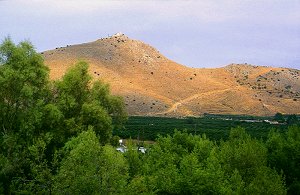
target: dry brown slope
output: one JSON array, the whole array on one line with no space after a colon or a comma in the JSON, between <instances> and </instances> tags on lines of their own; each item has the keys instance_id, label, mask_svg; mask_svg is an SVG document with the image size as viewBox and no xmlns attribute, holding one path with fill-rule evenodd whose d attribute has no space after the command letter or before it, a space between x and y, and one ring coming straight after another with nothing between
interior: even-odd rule
<instances>
[{"instance_id":1,"label":"dry brown slope","mask_svg":"<svg viewBox=\"0 0 300 195\"><path fill-rule=\"evenodd\" d=\"M189 68L169 60L152 47L140 41L130 39L121 33L107 38L100 39L94 42L87 43L59 48L44 52L45 62L50 68L50 78L57 79L61 77L69 67L79 60L86 60L90 65L90 73L97 79L101 79L111 84L112 93L123 96L126 103L129 114L134 115L151 115L174 116L199 115L205 113L268 115L278 112L289 113L300 113L299 99L298 103L300 85L299 80L299 71L295 70L232 64L224 68L208 69Z\"/></svg>"}]
</instances>

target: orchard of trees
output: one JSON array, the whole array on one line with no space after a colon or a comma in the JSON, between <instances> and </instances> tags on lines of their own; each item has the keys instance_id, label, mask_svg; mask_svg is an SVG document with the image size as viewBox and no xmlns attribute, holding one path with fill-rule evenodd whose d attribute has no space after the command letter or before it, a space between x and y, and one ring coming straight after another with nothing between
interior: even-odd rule
<instances>
[{"instance_id":1,"label":"orchard of trees","mask_svg":"<svg viewBox=\"0 0 300 195\"><path fill-rule=\"evenodd\" d=\"M177 131L171 136L160 136L153 145L149 145L145 154L138 152L133 144L128 144L128 152L120 153L112 146L116 139L112 135L112 128L121 127L127 118L122 98L110 94L108 85L98 81L93 81L88 72L88 64L80 61L64 75L62 79L55 81L49 81L49 70L44 64L41 55L36 52L31 44L27 42L22 42L16 46L8 37L0 46L0 194L181 194L300 194L300 126L291 126L287 132L281 133L275 130L271 130L266 141L253 138L242 128L238 127L231 130L229 139L218 142L208 139L205 135L199 136Z\"/></svg>"}]
</instances>

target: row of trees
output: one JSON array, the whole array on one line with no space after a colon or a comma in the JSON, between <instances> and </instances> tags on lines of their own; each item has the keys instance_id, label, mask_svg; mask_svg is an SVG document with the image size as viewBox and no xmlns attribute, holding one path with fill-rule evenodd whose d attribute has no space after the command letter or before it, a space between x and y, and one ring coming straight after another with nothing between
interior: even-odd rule
<instances>
[{"instance_id":1,"label":"row of trees","mask_svg":"<svg viewBox=\"0 0 300 195\"><path fill-rule=\"evenodd\" d=\"M0 123L0 194L287 194L297 194L300 190L300 128L296 126L291 127L285 134L272 130L269 135L267 141L258 140L247 134L243 128L236 128L232 129L228 140L217 143L203 136L192 135L185 132L175 131L174 136L159 137L153 145L149 146L146 154L138 153L134 144L129 144L127 153L118 153L112 145L112 127L120 125L126 120L123 101L118 97L110 95L108 86L98 81L93 83L88 73L88 65L83 62L77 64L65 74L61 80L52 82L48 79L48 68L44 66L42 57L35 52L31 44L27 42L23 42L18 45L13 44L10 39L6 39L0 47Z\"/></svg>"},{"instance_id":2,"label":"row of trees","mask_svg":"<svg viewBox=\"0 0 300 195\"><path fill-rule=\"evenodd\" d=\"M284 115L281 113L276 113L274 116L274 120L280 123L287 123L288 125L299 124L299 120L295 114L289 115Z\"/></svg>"}]
</instances>

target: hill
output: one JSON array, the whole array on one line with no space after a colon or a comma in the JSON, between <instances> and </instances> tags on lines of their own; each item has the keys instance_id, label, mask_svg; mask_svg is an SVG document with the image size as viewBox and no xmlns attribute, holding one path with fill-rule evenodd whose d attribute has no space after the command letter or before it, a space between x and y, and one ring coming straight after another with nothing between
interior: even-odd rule
<instances>
[{"instance_id":1,"label":"hill","mask_svg":"<svg viewBox=\"0 0 300 195\"><path fill-rule=\"evenodd\" d=\"M274 115L277 112L289 114L300 114L300 71L295 69L267 67L265 66L256 66L248 64L231 64L222 68L190 68L179 64L167 58L154 48L140 41L133 40L120 33L91 42L75 45L70 45L43 52L42 53L45 59L45 63L49 66L51 79L60 79L67 69L79 60L86 60L90 65L90 72L94 79L100 79L109 83L113 94L123 96L130 115L156 116L177 116L200 115L205 113L222 114L270 115Z\"/></svg>"}]
</instances>

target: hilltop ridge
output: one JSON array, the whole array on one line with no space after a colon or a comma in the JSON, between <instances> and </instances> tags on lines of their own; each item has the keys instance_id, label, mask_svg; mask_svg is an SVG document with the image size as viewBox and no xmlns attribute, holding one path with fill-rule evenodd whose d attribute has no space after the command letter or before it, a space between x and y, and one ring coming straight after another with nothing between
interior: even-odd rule
<instances>
[{"instance_id":1,"label":"hilltop ridge","mask_svg":"<svg viewBox=\"0 0 300 195\"><path fill-rule=\"evenodd\" d=\"M123 97L130 115L173 116L186 116L193 115L197 116L205 113L226 114L272 115L277 112L295 114L300 114L300 89L299 70L284 68L277 68L265 66L258 66L247 64L231 64L222 68L190 68L177 63L167 58L153 47L140 41L131 39L121 32L117 34L91 42L75 45L70 45L43 52L45 63L49 66L51 79L57 79L61 77L67 69L79 60L86 60L90 65L90 72L95 79L100 79L111 84L112 93Z\"/></svg>"}]
</instances>

